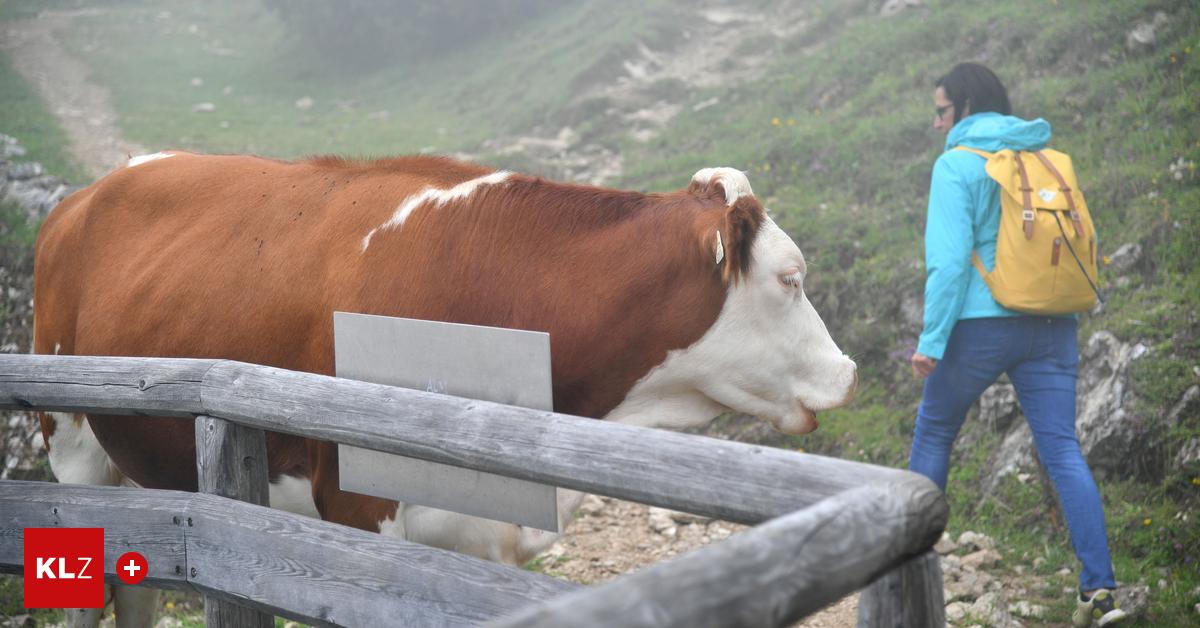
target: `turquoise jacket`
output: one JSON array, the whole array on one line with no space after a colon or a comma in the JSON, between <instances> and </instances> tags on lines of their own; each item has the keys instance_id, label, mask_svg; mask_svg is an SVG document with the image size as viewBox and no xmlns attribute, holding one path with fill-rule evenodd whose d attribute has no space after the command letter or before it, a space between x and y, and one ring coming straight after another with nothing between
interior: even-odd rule
<instances>
[{"instance_id":1,"label":"turquoise jacket","mask_svg":"<svg viewBox=\"0 0 1200 628\"><path fill-rule=\"evenodd\" d=\"M956 321L963 319L1022 315L998 305L971 262L972 251L977 251L986 268L993 269L1000 214L1000 203L997 184L985 173L985 159L971 152L951 150L960 145L991 152L1007 148L1015 150L1041 150L1051 138L1051 127L1044 119L1028 120L989 112L971 115L959 121L948 133L944 151L933 167L925 237L926 279L924 302L924 326L916 351L940 361Z\"/></svg>"}]
</instances>

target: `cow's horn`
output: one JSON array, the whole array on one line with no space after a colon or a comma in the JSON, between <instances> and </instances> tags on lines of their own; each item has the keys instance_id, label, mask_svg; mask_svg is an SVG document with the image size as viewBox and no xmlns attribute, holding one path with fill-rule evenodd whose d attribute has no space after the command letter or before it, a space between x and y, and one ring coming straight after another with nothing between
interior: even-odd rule
<instances>
[{"instance_id":1,"label":"cow's horn","mask_svg":"<svg viewBox=\"0 0 1200 628\"><path fill-rule=\"evenodd\" d=\"M722 240L721 232L717 229L716 234L716 238L714 248L715 264L720 265L724 259L725 253Z\"/></svg>"}]
</instances>

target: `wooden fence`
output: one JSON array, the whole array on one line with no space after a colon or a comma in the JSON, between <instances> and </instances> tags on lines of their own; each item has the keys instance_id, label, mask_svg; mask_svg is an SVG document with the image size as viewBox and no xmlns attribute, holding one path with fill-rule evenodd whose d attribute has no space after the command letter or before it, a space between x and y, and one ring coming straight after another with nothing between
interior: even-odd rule
<instances>
[{"instance_id":1,"label":"wooden fence","mask_svg":"<svg viewBox=\"0 0 1200 628\"><path fill-rule=\"evenodd\" d=\"M115 557L131 549L145 554L151 566L147 585L202 591L210 625L267 625L270 613L317 624L352 625L634 626L784 626L862 587L859 626L943 626L942 576L931 547L946 526L947 508L940 491L925 478L903 471L813 455L223 360L0 355L0 408L186 417L195 421L201 489L213 494L0 481L0 570L20 573L23 527L105 527L107 578L116 584ZM537 574L254 505L265 501L264 430L338 442L754 525L742 534L596 587L582 587Z\"/></svg>"}]
</instances>

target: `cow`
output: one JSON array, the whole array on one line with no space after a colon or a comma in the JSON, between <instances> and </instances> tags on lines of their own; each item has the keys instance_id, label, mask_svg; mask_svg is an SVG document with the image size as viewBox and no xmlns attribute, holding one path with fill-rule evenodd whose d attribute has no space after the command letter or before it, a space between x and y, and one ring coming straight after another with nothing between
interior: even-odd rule
<instances>
[{"instance_id":1,"label":"cow","mask_svg":"<svg viewBox=\"0 0 1200 628\"><path fill-rule=\"evenodd\" d=\"M817 428L816 412L847 404L857 384L856 365L838 348L803 290L808 268L799 247L770 219L742 171L710 167L697 172L684 190L653 194L555 182L442 157L416 156L366 160L320 157L290 162L252 156L208 155L173 151L138 157L64 200L44 221L35 247L35 354L147 356L228 359L329 375L334 373L332 313L340 311L549 332L554 411L644 426L696 427L729 410L763 417L783 432L801 434ZM271 432L267 436L271 506L509 564L521 564L554 542L551 533L338 490L337 445ZM41 420L52 469L60 482L197 490L193 426L177 419L46 413ZM135 624L153 616L153 592L117 590L121 622ZM580 496L575 493L559 514L567 521ZM73 621L91 624L95 614L79 613Z\"/></svg>"}]
</instances>

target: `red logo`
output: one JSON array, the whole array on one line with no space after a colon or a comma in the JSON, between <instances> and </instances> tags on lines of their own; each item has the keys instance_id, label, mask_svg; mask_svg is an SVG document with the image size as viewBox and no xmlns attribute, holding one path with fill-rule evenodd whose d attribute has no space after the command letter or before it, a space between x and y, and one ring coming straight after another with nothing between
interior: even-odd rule
<instances>
[{"instance_id":1,"label":"red logo","mask_svg":"<svg viewBox=\"0 0 1200 628\"><path fill-rule=\"evenodd\" d=\"M132 585L138 584L146 577L148 569L148 564L145 558L141 554L131 551L124 554L119 557L116 564L116 569L119 577L124 583Z\"/></svg>"},{"instance_id":2,"label":"red logo","mask_svg":"<svg viewBox=\"0 0 1200 628\"><path fill-rule=\"evenodd\" d=\"M25 528L24 533L24 602L25 608L102 608L104 604L104 552L103 528Z\"/></svg>"}]
</instances>

